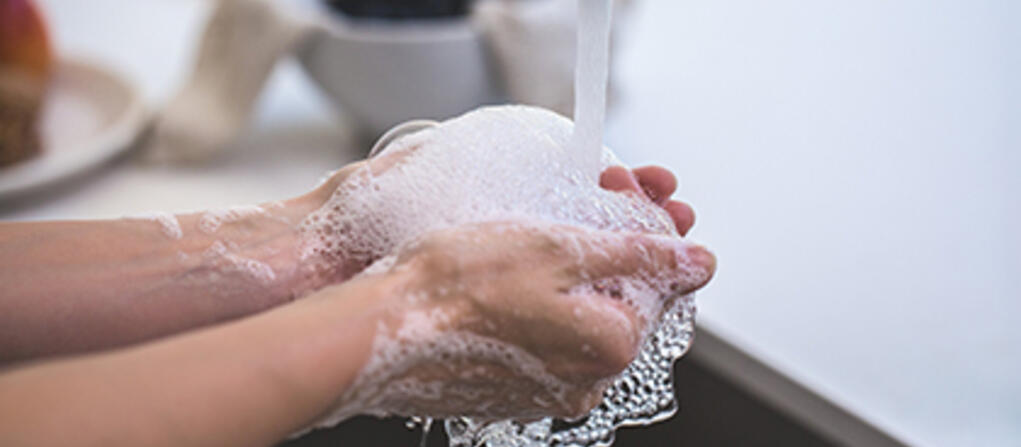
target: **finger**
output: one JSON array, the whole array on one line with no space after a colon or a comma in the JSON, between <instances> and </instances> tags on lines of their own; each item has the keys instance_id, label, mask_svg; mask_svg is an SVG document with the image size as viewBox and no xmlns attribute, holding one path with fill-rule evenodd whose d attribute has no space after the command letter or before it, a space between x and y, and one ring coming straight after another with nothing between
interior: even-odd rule
<instances>
[{"instance_id":1,"label":"finger","mask_svg":"<svg viewBox=\"0 0 1021 447\"><path fill-rule=\"evenodd\" d=\"M638 167L632 171L637 179L639 184L648 197L654 202L662 206L676 190L677 186L677 179L671 172L664 168L657 166Z\"/></svg>"},{"instance_id":2,"label":"finger","mask_svg":"<svg viewBox=\"0 0 1021 447\"><path fill-rule=\"evenodd\" d=\"M689 293L705 285L715 273L716 265L715 257L705 248L675 237L631 233L618 233L597 231L583 237L579 244L575 244L580 250L582 276L590 280L634 276L641 276L661 278L668 283L673 293Z\"/></svg>"},{"instance_id":3,"label":"finger","mask_svg":"<svg viewBox=\"0 0 1021 447\"><path fill-rule=\"evenodd\" d=\"M677 230L680 235L686 235L693 226L695 221L695 214L692 208L687 203L672 200L663 205L664 209L669 215L675 224Z\"/></svg>"},{"instance_id":4,"label":"finger","mask_svg":"<svg viewBox=\"0 0 1021 447\"><path fill-rule=\"evenodd\" d=\"M612 166L603 171L600 177L600 186L610 191L625 192L629 191L639 193L642 191L640 185L633 175L628 169L621 166Z\"/></svg>"}]
</instances>

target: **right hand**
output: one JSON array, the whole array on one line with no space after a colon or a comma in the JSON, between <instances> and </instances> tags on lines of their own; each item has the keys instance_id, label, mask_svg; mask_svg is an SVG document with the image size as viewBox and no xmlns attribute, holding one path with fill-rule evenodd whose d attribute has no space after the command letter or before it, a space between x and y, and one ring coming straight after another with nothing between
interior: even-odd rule
<instances>
[{"instance_id":1,"label":"right hand","mask_svg":"<svg viewBox=\"0 0 1021 447\"><path fill-rule=\"evenodd\" d=\"M715 258L702 247L664 236L616 233L541 223L487 223L458 227L427 235L421 242L401 252L393 267L384 273L361 276L353 281L387 284L376 306L380 323L372 356L388 359L383 364L370 361L344 403L354 412L442 416L462 415L523 418L582 415L598 403L607 381L625 368L637 354L650 323L627 299L642 301L656 319L667 301L702 287L715 272ZM644 296L628 296L627 288L590 287L630 278L660 278Z\"/></svg>"}]
</instances>

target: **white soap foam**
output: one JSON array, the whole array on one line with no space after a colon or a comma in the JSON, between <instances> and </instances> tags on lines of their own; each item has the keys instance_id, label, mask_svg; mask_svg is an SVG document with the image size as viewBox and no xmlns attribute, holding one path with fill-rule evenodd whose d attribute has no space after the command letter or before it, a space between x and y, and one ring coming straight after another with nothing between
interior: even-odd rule
<instances>
[{"instance_id":1,"label":"white soap foam","mask_svg":"<svg viewBox=\"0 0 1021 447\"><path fill-rule=\"evenodd\" d=\"M204 251L202 256L209 263L223 273L238 273L262 285L270 285L277 277L276 273L271 266L263 262L236 254L237 246L232 242L215 241L212 245Z\"/></svg>"},{"instance_id":2,"label":"white soap foam","mask_svg":"<svg viewBox=\"0 0 1021 447\"><path fill-rule=\"evenodd\" d=\"M302 225L308 237L304 248L306 257L313 258L313 252L361 261L367 265L393 252L398 245L425 233L464 223L541 217L545 221L605 229L676 235L672 221L664 211L645 199L600 189L594 179L604 167L620 163L608 150L602 149L600 165L593 168L578 166L568 148L573 126L568 119L547 110L524 106L504 106L483 108L397 140L384 153L405 158L392 170L376 176L366 168L353 173L337 190L326 206L311 215Z\"/></svg>"},{"instance_id":3,"label":"white soap foam","mask_svg":"<svg viewBox=\"0 0 1021 447\"><path fill-rule=\"evenodd\" d=\"M550 111L525 107L485 108L393 142L386 149L389 155L405 157L395 168L377 175L367 168L353 174L326 206L303 223L307 242L304 248L306 259L355 260L369 266L367 273L385 271L393 265L396 251L428 232L466 223L490 221L549 222L616 231L632 231L677 236L671 218L647 200L598 188L598 175L617 160L602 144L608 70L611 0L583 0L579 5L574 124ZM655 272L641 272L629 277L603 278L577 287L573 292L607 294L624 300L647 325L639 356L604 388L602 403L583 419L567 425L546 417L527 424L516 421L561 412L568 394L579 391L548 372L541 361L520 348L471 333L441 330L444 315L410 315L399 329L380 327L371 359L342 402L347 403L324 422L328 426L357 412L421 416L415 420L432 421L427 416L451 416L444 424L452 447L606 446L612 443L616 427L649 423L671 416L676 409L672 385L672 363L686 351L693 335L694 304L690 295L667 301L678 278L663 278ZM542 390L530 390L532 413L524 414L514 395L424 379L406 371L421 360L446 359L447 374L459 374L464 383L472 383L471 371L458 368L458 359L490 359L542 386ZM435 409L459 408L460 417ZM583 241L560 240L561 245L574 247ZM494 422L493 416L516 417ZM661 309L663 302L673 303L668 310ZM575 247L579 257L585 247Z\"/></svg>"},{"instance_id":4,"label":"white soap foam","mask_svg":"<svg viewBox=\"0 0 1021 447\"><path fill-rule=\"evenodd\" d=\"M362 371L356 384L342 400L345 404L338 408L318 426L330 426L356 414L372 414L382 416L393 414L410 415L420 414L438 417L454 415L436 412L438 408L459 408L471 414L500 414L511 410L506 408L507 396L487 385L472 385L490 374L487 369L466 367L467 363L459 360L468 360L472 363L489 362L500 365L519 377L525 377L541 385L537 390L546 394L533 396L539 401L533 406L548 408L543 412L531 415L533 419L552 412L565 405L566 393L573 387L547 371L543 362L521 348L470 332L439 329L437 323L443 318L434 314L418 315L411 313L399 329L380 328L374 343L371 360ZM461 378L460 383L414 375L412 370L422 362L443 359L443 363L430 363L443 370L444 375Z\"/></svg>"},{"instance_id":5,"label":"white soap foam","mask_svg":"<svg viewBox=\"0 0 1021 447\"><path fill-rule=\"evenodd\" d=\"M174 215L167 213L154 213L146 215L139 216L136 218L154 221L159 224L163 234L172 239L179 239L183 237L183 231L178 221Z\"/></svg>"},{"instance_id":6,"label":"white soap foam","mask_svg":"<svg viewBox=\"0 0 1021 447\"><path fill-rule=\"evenodd\" d=\"M512 221L521 225L558 223L593 229L642 232L677 238L673 222L663 210L643 197L600 189L595 179L605 167L619 163L610 151L600 146L599 166L583 166L571 151L572 122L548 110L523 106L486 107L391 142L377 162L397 163L382 172L366 166L350 175L325 205L302 222L304 259L311 263L340 259L357 261L369 266L367 272L384 272L392 266L395 254L427 233L474 222ZM430 412L432 400L461 403L462 415L536 417L542 414L515 414L505 395L486 395L486 388L452 387L442 381L402 378L403 373L421 359L489 358L544 386L534 396L551 410L544 414L558 413L566 394L580 392L548 372L540 360L520 348L471 333L441 330L443 315L425 315L410 318L399 328L380 328L369 365L362 371L351 393L341 400L347 404L326 421L326 426L358 412L428 416L452 416ZM646 342L637 360L623 377L633 380L660 380L648 391L626 391L641 399L620 404L606 401L594 411L593 428L583 424L572 431L548 429L542 445L559 445L557 440L604 439L619 425L654 419L673 407L668 374L674 357L668 346L687 346L692 308L688 296L677 299L665 320L660 319L664 296L672 294L671 287L679 278L660 278L653 272L640 272L633 277L604 279L578 288L614 292L648 322ZM512 440L524 430L535 435L542 427L515 423L483 424L471 419L453 418L447 427L472 446L486 434ZM563 233L559 243L578 256L592 250L586 239ZM622 393L613 381L604 396L608 399ZM514 427L514 433L500 431L493 427ZM419 402L421 406L408 408L407 402ZM678 324L660 324L673 318Z\"/></svg>"},{"instance_id":7,"label":"white soap foam","mask_svg":"<svg viewBox=\"0 0 1021 447\"><path fill-rule=\"evenodd\" d=\"M206 211L200 218L198 225L199 229L206 234L214 234L222 225L237 222L241 220L252 216L265 215L266 213L260 206L248 205L246 206L237 206L225 209Z\"/></svg>"}]
</instances>

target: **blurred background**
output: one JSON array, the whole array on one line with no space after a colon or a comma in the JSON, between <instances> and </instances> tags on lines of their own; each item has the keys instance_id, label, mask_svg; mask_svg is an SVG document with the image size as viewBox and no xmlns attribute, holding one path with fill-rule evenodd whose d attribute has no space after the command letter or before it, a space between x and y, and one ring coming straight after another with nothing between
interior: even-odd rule
<instances>
[{"instance_id":1,"label":"blurred background","mask_svg":"<svg viewBox=\"0 0 1021 447\"><path fill-rule=\"evenodd\" d=\"M627 3L615 40L613 99L605 141L630 165L663 164L682 180L678 196L694 204L699 218L691 237L712 247L720 261L718 276L698 298L699 323L815 391L910 444L942 446L1021 446L1021 198L1021 3L1011 0L704 1L640 0ZM177 212L282 199L308 191L324 173L363 156L377 133L345 95L323 85L324 70L309 74L294 56L277 63L253 103L251 116L226 150L201 163L153 165L126 151L108 149L95 168L61 171L60 178L0 196L0 220L105 218L159 211ZM145 111L135 111L138 130L103 143L132 149L135 135L187 84L213 2L206 0L39 0L59 59L88 61L134 86ZM521 93L485 90L514 75L528 91L547 81L515 76L513 49L483 38L482 47L500 61L478 85L480 102L496 102ZM96 146L86 134L60 140L67 151ZM45 112L57 116L84 108L72 98ZM373 89L352 79L340 85L361 93ZM553 62L549 83L562 87ZM0 182L14 171L2 168Z\"/></svg>"}]
</instances>

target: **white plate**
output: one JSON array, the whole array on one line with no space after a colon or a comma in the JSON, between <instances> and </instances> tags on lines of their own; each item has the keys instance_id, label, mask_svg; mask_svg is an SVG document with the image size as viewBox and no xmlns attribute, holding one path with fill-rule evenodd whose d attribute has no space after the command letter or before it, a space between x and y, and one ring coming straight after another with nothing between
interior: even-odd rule
<instances>
[{"instance_id":1,"label":"white plate","mask_svg":"<svg viewBox=\"0 0 1021 447\"><path fill-rule=\"evenodd\" d=\"M44 105L40 128L43 144L42 153L34 158L0 170L0 200L37 190L43 187L92 169L129 148L146 125L148 113L139 92L134 86L106 68L91 62L64 59L58 62L53 80Z\"/></svg>"}]
</instances>

